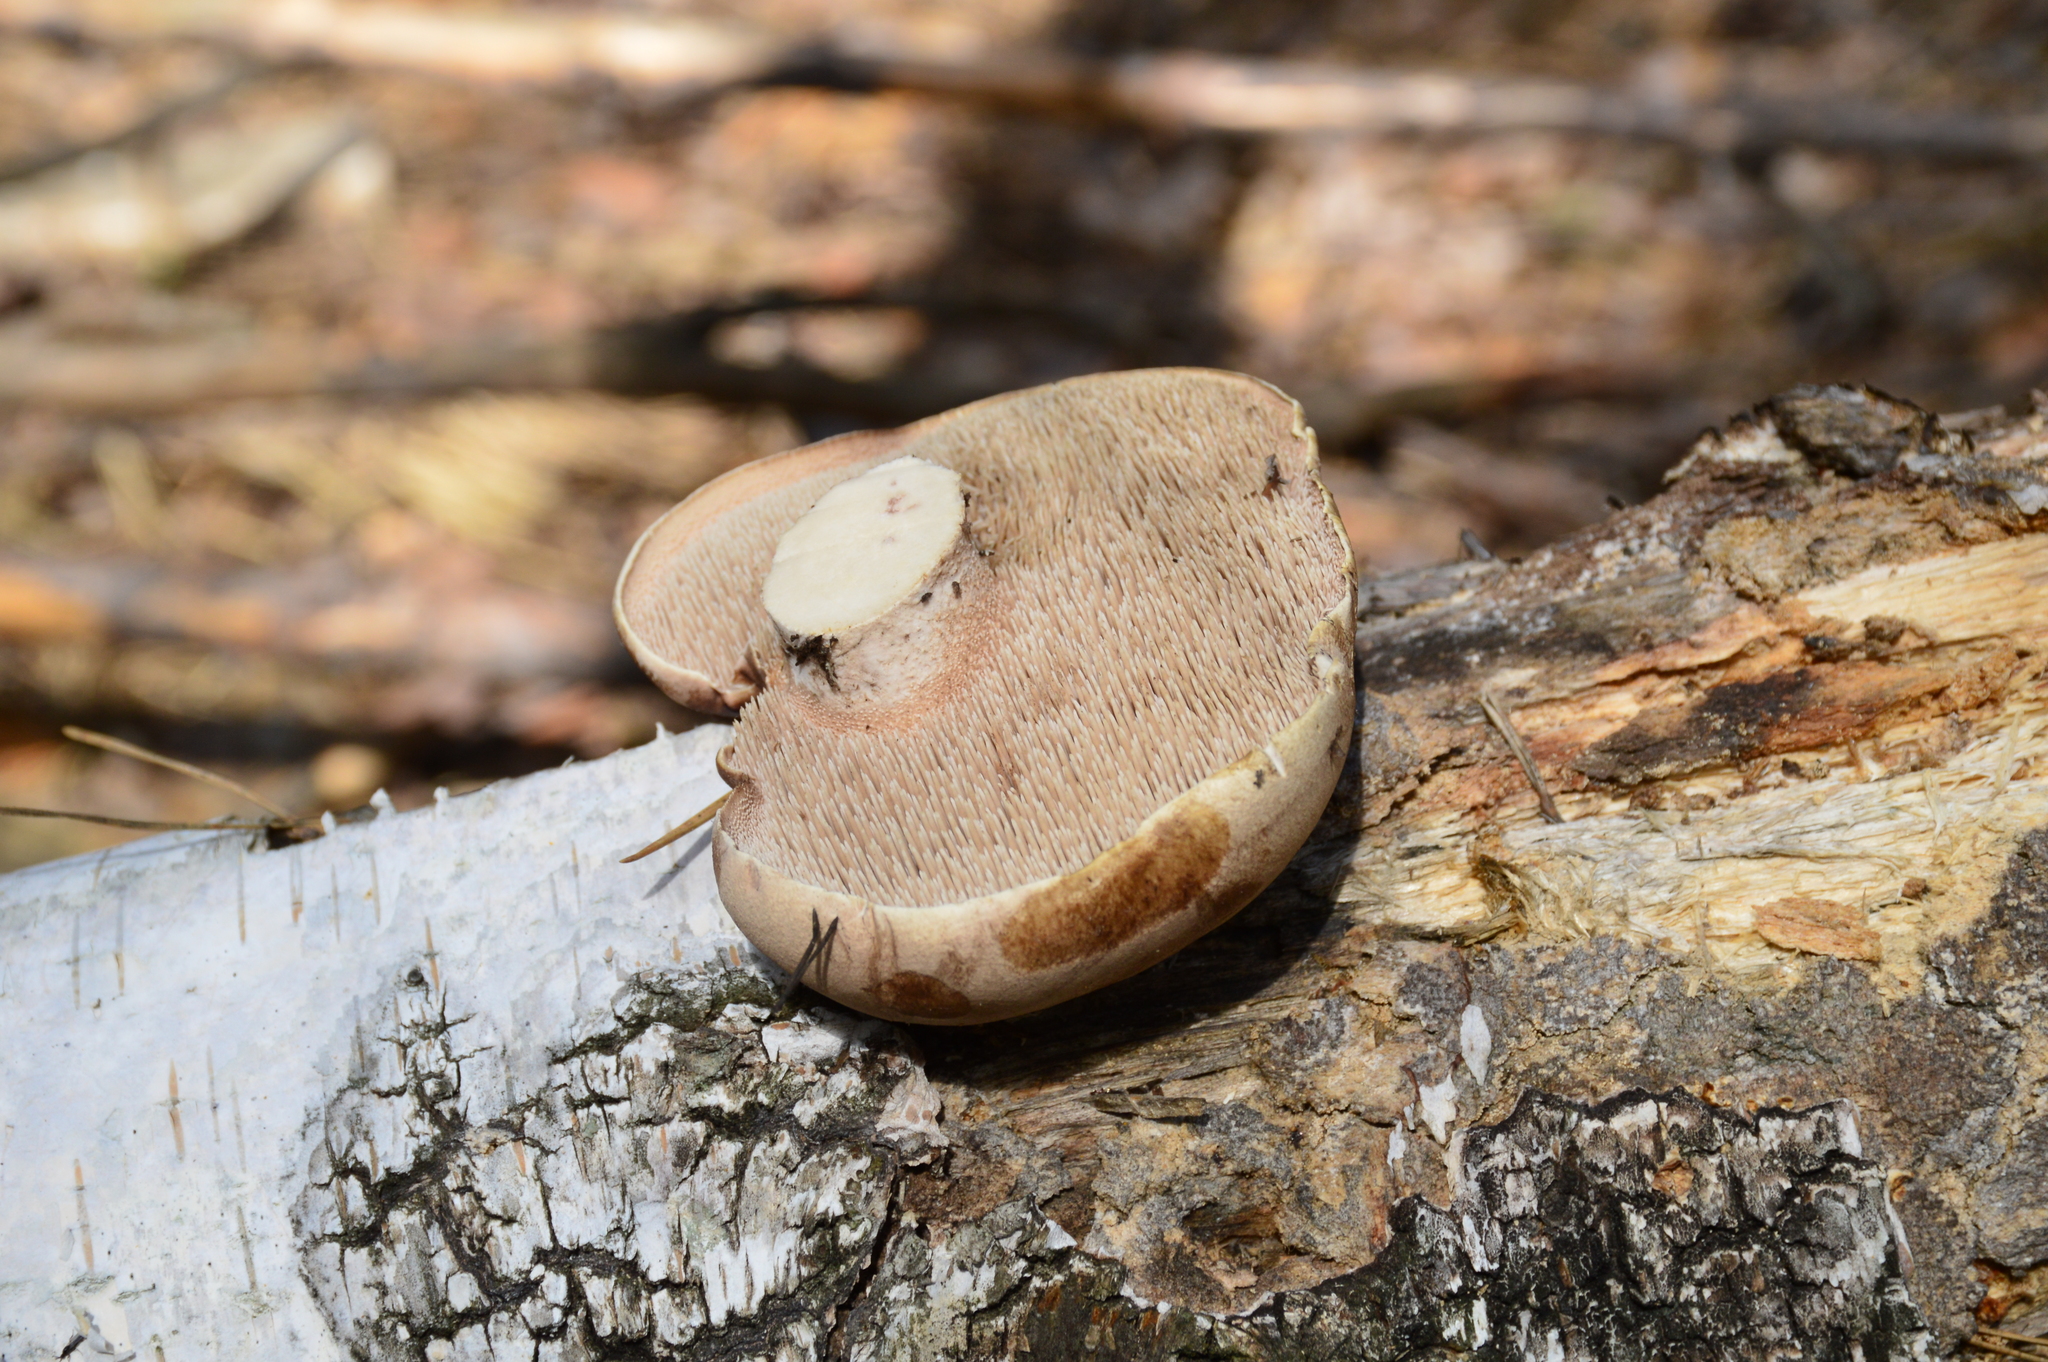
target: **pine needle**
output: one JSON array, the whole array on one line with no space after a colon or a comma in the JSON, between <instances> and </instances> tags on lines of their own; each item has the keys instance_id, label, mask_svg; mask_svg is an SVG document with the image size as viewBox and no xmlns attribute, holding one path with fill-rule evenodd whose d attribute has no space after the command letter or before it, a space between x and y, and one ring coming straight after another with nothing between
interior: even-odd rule
<instances>
[{"instance_id":1,"label":"pine needle","mask_svg":"<svg viewBox=\"0 0 2048 1362\"><path fill-rule=\"evenodd\" d=\"M61 731L71 740L170 769L234 794L287 822L294 821L292 814L249 788L225 776L188 763L159 754L117 738L66 724ZM115 823L119 826L139 826L162 827L195 825Z\"/></svg>"},{"instance_id":2,"label":"pine needle","mask_svg":"<svg viewBox=\"0 0 2048 1362\"><path fill-rule=\"evenodd\" d=\"M82 812L0 805L0 815L36 818L65 819L127 829L146 830L235 830L266 831L284 825L291 825L309 820L288 819L259 822L235 821L203 822L138 820Z\"/></svg>"},{"instance_id":3,"label":"pine needle","mask_svg":"<svg viewBox=\"0 0 2048 1362\"><path fill-rule=\"evenodd\" d=\"M1512 724L1504 703L1488 689L1481 688L1478 699L1483 713L1505 742L1537 796L1541 816L1547 823L1556 824L1564 821L1543 779L1527 744Z\"/></svg>"},{"instance_id":4,"label":"pine needle","mask_svg":"<svg viewBox=\"0 0 2048 1362\"><path fill-rule=\"evenodd\" d=\"M2048 1352L2048 1337L2024 1335L1980 1325L1976 1332L1981 1335L2031 1346Z\"/></svg>"}]
</instances>

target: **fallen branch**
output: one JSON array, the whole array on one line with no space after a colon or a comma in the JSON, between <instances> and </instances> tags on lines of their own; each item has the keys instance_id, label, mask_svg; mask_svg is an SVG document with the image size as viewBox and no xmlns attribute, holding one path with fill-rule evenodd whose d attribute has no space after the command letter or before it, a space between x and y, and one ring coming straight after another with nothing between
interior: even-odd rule
<instances>
[{"instance_id":1,"label":"fallen branch","mask_svg":"<svg viewBox=\"0 0 2048 1362\"><path fill-rule=\"evenodd\" d=\"M35 326L19 326L0 338L0 406L28 406L101 416L156 417L239 400L312 396L423 398L470 391L598 391L638 397L687 394L722 402L846 414L882 424L900 424L991 395L1000 388L985 372L946 364L943 343L933 342L887 375L871 379L845 378L793 357L760 368L726 362L714 356L709 339L717 324L752 313L812 307L923 306L892 295L874 299L776 299L764 304L722 306L578 333L520 340L461 338L424 353L368 355L346 340L259 332L153 342L64 341ZM1309 384L1297 393L1322 440L1335 449L1409 416L1445 420L1521 404L1616 397L1641 400L1705 385L1705 377L1646 367L1571 370L1510 375L1446 375L1441 381L1376 388L1342 383Z\"/></svg>"},{"instance_id":2,"label":"fallen branch","mask_svg":"<svg viewBox=\"0 0 2048 1362\"><path fill-rule=\"evenodd\" d=\"M705 350L710 325L739 313L722 308L673 318L526 341L462 339L418 355L365 355L360 347L336 338L244 333L160 342L80 342L57 339L42 328L23 326L0 338L0 405L29 405L91 414L133 416L169 413L227 401L300 396L428 397L473 390L596 390L643 396L687 393L732 403L761 403L844 412L892 424L988 395L985 384L965 385L913 369L876 380L849 380L793 359L758 368L721 362Z\"/></svg>"},{"instance_id":3,"label":"fallen branch","mask_svg":"<svg viewBox=\"0 0 2048 1362\"><path fill-rule=\"evenodd\" d=\"M0 182L24 178L96 151L129 147L155 136L184 115L212 106L251 77L255 68L237 61L218 74L170 96L131 121L95 135L78 137L25 154L0 164Z\"/></svg>"},{"instance_id":4,"label":"fallen branch","mask_svg":"<svg viewBox=\"0 0 2048 1362\"><path fill-rule=\"evenodd\" d=\"M233 243L272 217L339 154L362 135L349 115L323 111L236 131L178 125L147 146L133 130L124 145L89 155L51 151L47 167L0 183L0 253L10 267L121 262L148 265L180 260Z\"/></svg>"},{"instance_id":5,"label":"fallen branch","mask_svg":"<svg viewBox=\"0 0 2048 1362\"><path fill-rule=\"evenodd\" d=\"M1052 113L1112 119L1175 129L1257 134L1318 132L1464 134L1545 130L1647 139L1716 155L1803 145L1832 150L1977 159L2036 159L2048 153L2048 113L1919 112L1871 102L1762 100L1735 96L1684 104L1559 80L1476 78L1447 72L1381 70L1170 51L1104 60L1043 51L949 60L794 45L758 31L693 18L512 9L462 12L392 4L279 3L184 7L132 5L113 0L57 5L54 0L0 0L0 23L73 25L92 35L125 40L202 36L263 56L414 69L472 80L560 86L596 76L649 96L673 97L750 84L797 84L849 89L902 89Z\"/></svg>"},{"instance_id":6,"label":"fallen branch","mask_svg":"<svg viewBox=\"0 0 2048 1362\"><path fill-rule=\"evenodd\" d=\"M183 722L284 723L332 733L438 733L461 737L500 736L587 752L606 751L681 715L673 706L627 681L631 668L613 632L605 603L502 582L448 583L348 577L331 557L283 567L205 573L140 559L50 560L11 559L0 562L0 704L53 711L166 716Z\"/></svg>"}]
</instances>

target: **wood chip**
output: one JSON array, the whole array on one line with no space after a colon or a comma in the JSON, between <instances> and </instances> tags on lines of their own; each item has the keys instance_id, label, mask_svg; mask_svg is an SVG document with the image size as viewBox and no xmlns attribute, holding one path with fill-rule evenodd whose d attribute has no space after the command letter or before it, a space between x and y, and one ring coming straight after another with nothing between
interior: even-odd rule
<instances>
[{"instance_id":1,"label":"wood chip","mask_svg":"<svg viewBox=\"0 0 2048 1362\"><path fill-rule=\"evenodd\" d=\"M1852 960L1877 961L1880 956L1879 935L1867 925L1866 915L1858 907L1831 900L1796 895L1758 907L1755 916L1755 930L1764 940L1782 948Z\"/></svg>"}]
</instances>

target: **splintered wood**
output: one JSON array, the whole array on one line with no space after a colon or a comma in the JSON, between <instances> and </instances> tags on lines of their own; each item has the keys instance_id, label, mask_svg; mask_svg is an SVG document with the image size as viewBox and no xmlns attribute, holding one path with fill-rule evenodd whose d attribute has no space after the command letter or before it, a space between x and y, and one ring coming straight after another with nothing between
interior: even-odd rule
<instances>
[{"instance_id":1,"label":"splintered wood","mask_svg":"<svg viewBox=\"0 0 2048 1362\"><path fill-rule=\"evenodd\" d=\"M1876 546L1861 570L1775 598L1745 599L1710 571L1686 565L1651 511L1632 514L1638 530L1624 539L1611 528L1545 552L1455 598L1361 626L1361 648L1368 657L1381 639L1443 638L1520 607L1529 657L1542 658L1545 605L1515 587L1575 567L1613 593L1612 624L1642 640L1588 666L1582 635L1558 639L1561 666L1507 665L1448 684L1403 685L1382 666L1379 696L1435 765L1400 808L1335 869L1335 896L1381 921L1456 938L1510 910L1536 935L1623 934L1733 968L1772 966L1794 951L1883 960L1897 987L1911 986L1921 945L1987 892L1971 867L1999 862L1998 849L2048 819L2048 694L2041 651L2048 640L2048 536L1998 509L1962 513L1945 551L1893 562ZM1514 718L1565 818L1554 827L1537 818L1537 799L1501 741L1479 725L1477 681L1514 700ZM1675 635L1638 608L1682 579L1694 613ZM1813 499L1862 501L1869 518L1883 516L1886 490L1824 481L1800 493ZM2046 435L2006 457L2037 467L2048 455Z\"/></svg>"}]
</instances>

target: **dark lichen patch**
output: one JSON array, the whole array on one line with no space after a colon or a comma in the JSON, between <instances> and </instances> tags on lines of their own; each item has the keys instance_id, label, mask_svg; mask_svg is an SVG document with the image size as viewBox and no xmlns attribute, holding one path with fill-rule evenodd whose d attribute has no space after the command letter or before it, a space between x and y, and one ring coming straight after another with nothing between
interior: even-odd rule
<instances>
[{"instance_id":1,"label":"dark lichen patch","mask_svg":"<svg viewBox=\"0 0 2048 1362\"><path fill-rule=\"evenodd\" d=\"M2048 1182L2048 1121L2036 1120L2023 1124L2009 1147L2000 1168L1980 1189L1976 1199L1978 1243L1984 1257L2009 1270L2022 1271L2048 1264L2048 1199L2041 1191Z\"/></svg>"},{"instance_id":2,"label":"dark lichen patch","mask_svg":"<svg viewBox=\"0 0 2048 1362\"><path fill-rule=\"evenodd\" d=\"M2038 1034L2048 1002L2048 828L2039 828L2021 837L1988 904L1975 920L1935 944L1928 952L1928 964L1954 1011L1998 1016L2000 1034ZM2016 1120L2008 1117L2007 1134L1995 1142L2002 1156L1974 1197L1972 1235L1977 1266L1997 1269L1984 1274L1994 1285L2001 1275L2024 1274L2048 1264L2048 1176L2048 1127L2034 1107ZM2014 1062L2002 1053L1989 1073L2010 1083ZM1936 1070L1935 1081L1955 1081ZM1949 1059L1946 1067L1960 1067L1959 1060Z\"/></svg>"},{"instance_id":3,"label":"dark lichen patch","mask_svg":"<svg viewBox=\"0 0 2048 1362\"><path fill-rule=\"evenodd\" d=\"M1003 926L999 938L1005 959L1022 970L1051 969L1111 950L1161 922L1202 905L1230 846L1230 826L1223 816L1199 801L1186 800L1146 830L1107 851L1086 867L1029 896Z\"/></svg>"},{"instance_id":4,"label":"dark lichen patch","mask_svg":"<svg viewBox=\"0 0 2048 1362\"><path fill-rule=\"evenodd\" d=\"M1980 1007L1998 1007L2019 1024L2025 1014L2048 1005L2048 828L2040 828L2023 837L2006 864L2001 881L1981 917L1958 933L1934 944L1927 959L1951 1002Z\"/></svg>"},{"instance_id":5,"label":"dark lichen patch","mask_svg":"<svg viewBox=\"0 0 2048 1362\"><path fill-rule=\"evenodd\" d=\"M1927 948L1926 987L1902 995L1888 986L1887 971L1852 961L1813 958L1768 979L1694 967L1651 947L1601 939L1564 945L1499 943L1471 954L1474 998L1511 1049L1496 1058L1506 1081L1582 1097L1609 1090L1619 1080L1659 1088L1682 1084L1739 1110L1752 1103L1798 1104L1840 1097L1856 1103L1866 1157L1893 1171L1891 1199L1914 1255L1913 1295L1948 1349L1967 1337L1985 1295L1986 1263L2017 1272L2048 1248L2048 1221L2038 1189L2048 1174L2048 1146L2031 1139L2043 1007L2048 997L2048 829L2022 836L2008 859L1973 851L1967 867L1950 866L1901 888L1908 901L1955 924Z\"/></svg>"},{"instance_id":6,"label":"dark lichen patch","mask_svg":"<svg viewBox=\"0 0 2048 1362\"><path fill-rule=\"evenodd\" d=\"M1795 1348L1805 1357L1907 1358L1925 1346L1925 1327L1905 1295L1903 1261L1885 1215L1883 1170L1853 1153L1854 1125L1840 1109L1759 1112L1753 1121L1678 1092L1656 1097L1632 1091L1591 1107L1531 1092L1501 1124L1467 1132L1460 1197L1446 1210L1412 1198L1396 1209L1392 1244L1373 1264L1314 1289L1286 1294L1244 1321L1268 1345L1265 1356L1407 1357L1448 1349L1480 1359L1544 1356L1552 1340L1570 1339L1576 1356L1767 1358Z\"/></svg>"}]
</instances>

